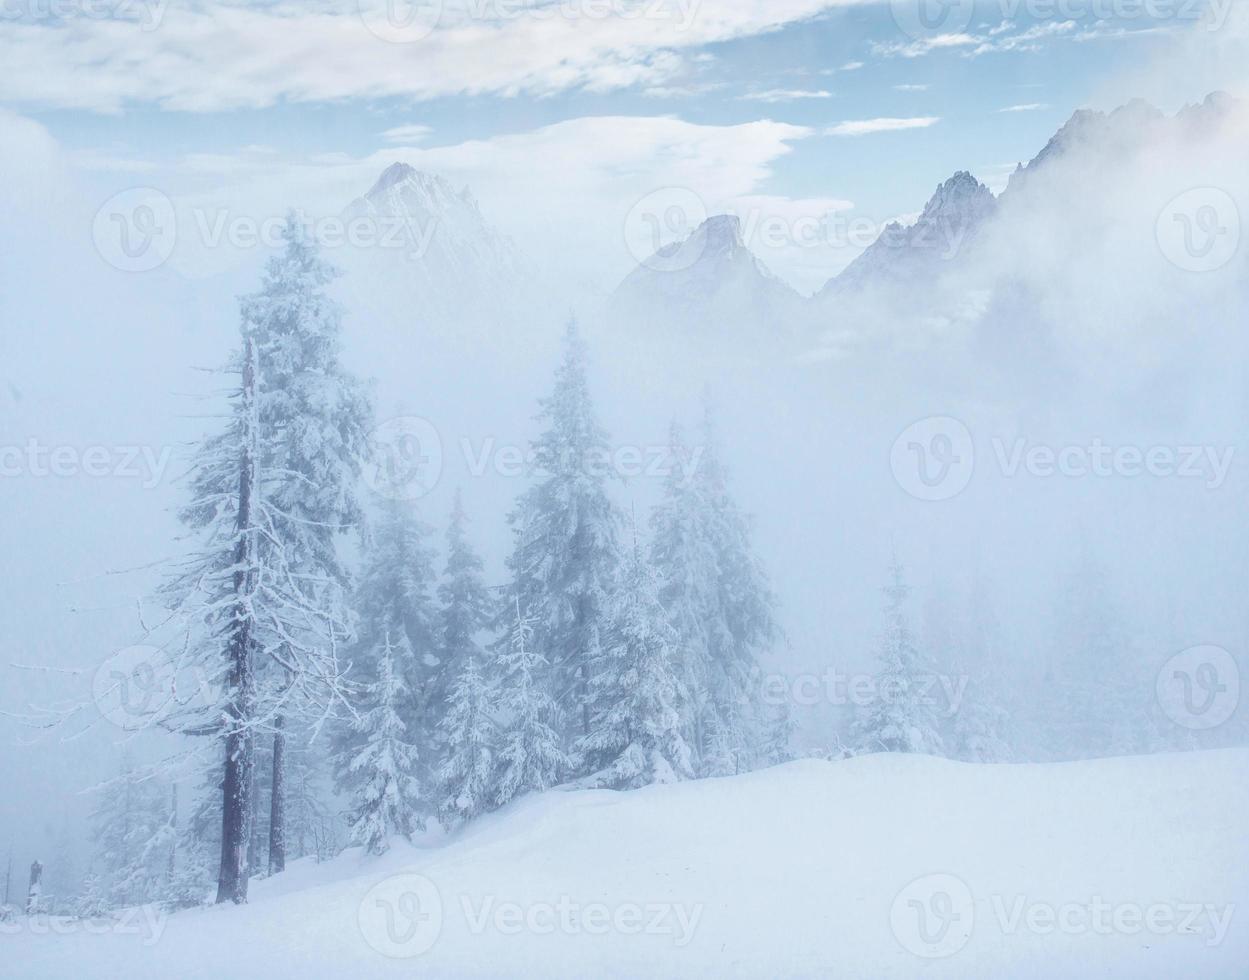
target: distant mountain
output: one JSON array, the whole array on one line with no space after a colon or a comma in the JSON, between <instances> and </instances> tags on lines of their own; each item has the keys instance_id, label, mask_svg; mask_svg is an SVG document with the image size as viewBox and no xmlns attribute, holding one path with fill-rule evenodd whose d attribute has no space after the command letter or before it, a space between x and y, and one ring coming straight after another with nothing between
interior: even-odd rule
<instances>
[{"instance_id":1,"label":"distant mountain","mask_svg":"<svg viewBox=\"0 0 1249 980\"><path fill-rule=\"evenodd\" d=\"M621 283L611 298L610 307L616 317L672 329L723 328L727 325L745 323L791 328L804 302L794 289L770 272L744 242L740 219L730 214L710 217L686 239L663 248L644 261Z\"/></svg>"},{"instance_id":2,"label":"distant mountain","mask_svg":"<svg viewBox=\"0 0 1249 980\"><path fill-rule=\"evenodd\" d=\"M1235 98L1224 92L1214 92L1198 105L1185 107L1172 117L1143 100L1135 99L1109 112L1084 109L1077 110L1029 163L1019 167L1013 175L1003 196L1019 193L1032 177L1073 152L1080 151L1113 166L1113 161L1139 152L1152 141L1169 136L1202 139L1216 132L1240 104Z\"/></svg>"},{"instance_id":3,"label":"distant mountain","mask_svg":"<svg viewBox=\"0 0 1249 980\"><path fill-rule=\"evenodd\" d=\"M968 172L962 170L939 186L914 224L905 226L897 222L891 223L867 249L817 294L817 299L876 288L891 288L934 278L969 251L980 231L996 212L996 201L991 191Z\"/></svg>"},{"instance_id":4,"label":"distant mountain","mask_svg":"<svg viewBox=\"0 0 1249 980\"><path fill-rule=\"evenodd\" d=\"M501 304L513 303L526 286L526 263L516 245L487 221L468 189L458 191L443 177L418 171L404 163L394 163L384 171L370 190L346 208L345 219L370 218L376 225L379 246L366 251L387 259L387 275L405 278L421 301L419 309L433 316L488 313Z\"/></svg>"}]
</instances>

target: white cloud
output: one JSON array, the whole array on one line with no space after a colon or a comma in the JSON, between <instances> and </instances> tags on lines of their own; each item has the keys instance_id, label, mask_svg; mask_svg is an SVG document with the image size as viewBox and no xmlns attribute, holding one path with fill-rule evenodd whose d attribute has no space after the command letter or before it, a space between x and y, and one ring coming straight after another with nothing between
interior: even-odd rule
<instances>
[{"instance_id":1,"label":"white cloud","mask_svg":"<svg viewBox=\"0 0 1249 980\"><path fill-rule=\"evenodd\" d=\"M997 110L998 113L1015 113L1037 111L1049 108L1048 104L1042 103L1030 103L1026 104L1019 104L1006 107Z\"/></svg>"},{"instance_id":2,"label":"white cloud","mask_svg":"<svg viewBox=\"0 0 1249 980\"><path fill-rule=\"evenodd\" d=\"M469 15L483 6L480 0L447 0L445 13L434 32L411 43L390 43L369 30L355 0L315 0L309 5L282 0L258 6L220 0L191 0L186 4L164 6L158 23L149 29L136 20L77 18L56 23L0 21L0 89L9 103L113 112L133 104L202 112L269 106L278 103L402 97L419 100L458 95L546 95L576 89L601 92L635 86L661 86L675 77L710 44L763 34L868 0L663 0L622 11L614 5L584 4L534 4L504 15L502 6L486 4L491 17Z\"/></svg>"},{"instance_id":3,"label":"white cloud","mask_svg":"<svg viewBox=\"0 0 1249 980\"><path fill-rule=\"evenodd\" d=\"M884 132L890 132L930 127L940 121L940 117L925 117L899 118L884 117L872 119L844 121L826 130L827 135L838 136L858 136Z\"/></svg>"},{"instance_id":4,"label":"white cloud","mask_svg":"<svg viewBox=\"0 0 1249 980\"><path fill-rule=\"evenodd\" d=\"M833 93L826 90L773 89L760 92L750 93L740 96L741 99L772 103L814 99L819 100L831 98Z\"/></svg>"},{"instance_id":5,"label":"white cloud","mask_svg":"<svg viewBox=\"0 0 1249 980\"><path fill-rule=\"evenodd\" d=\"M1022 31L1015 31L1015 25L1007 20L985 33L954 32L919 38L910 42L893 41L872 43L872 53L883 58L900 57L910 59L923 57L935 51L958 50L970 58L989 53L1041 50L1044 41L1059 38L1086 39L1081 35L1075 35L1078 26L1075 20L1042 22Z\"/></svg>"},{"instance_id":6,"label":"white cloud","mask_svg":"<svg viewBox=\"0 0 1249 980\"><path fill-rule=\"evenodd\" d=\"M904 83L892 86L896 91L903 92L925 92L929 90L929 85L923 84Z\"/></svg>"},{"instance_id":7,"label":"white cloud","mask_svg":"<svg viewBox=\"0 0 1249 980\"><path fill-rule=\"evenodd\" d=\"M431 127L420 124L407 124L385 130L381 135L383 141L393 144L414 144L422 142L432 131Z\"/></svg>"},{"instance_id":8,"label":"white cloud","mask_svg":"<svg viewBox=\"0 0 1249 980\"><path fill-rule=\"evenodd\" d=\"M854 71L864 67L864 62L860 61L851 61L841 66L841 71Z\"/></svg>"},{"instance_id":9,"label":"white cloud","mask_svg":"<svg viewBox=\"0 0 1249 980\"><path fill-rule=\"evenodd\" d=\"M981 43L982 38L966 33L947 33L919 39L909 42L893 42L873 43L872 50L876 54L883 57L901 57L910 59L922 57L935 50L952 49L973 46Z\"/></svg>"},{"instance_id":10,"label":"white cloud","mask_svg":"<svg viewBox=\"0 0 1249 980\"><path fill-rule=\"evenodd\" d=\"M480 202L486 218L513 236L531 256L556 260L575 276L611 287L638 261L625 246L625 219L635 204L656 192L674 188L695 192L709 214L732 210L742 202L757 202L758 189L773 177L773 164L791 151L793 143L815 134L810 128L766 120L727 126L701 125L666 116L601 116L572 119L531 131L436 147L394 146L356 157L336 153L316 158L239 151L234 154L198 154L163 163L160 174L145 175L143 182L168 193L179 213L179 227L195 225L190 213L207 214L210 226L223 214L264 221L297 207L313 217L336 215L370 187L384 168L397 161L446 177L458 188L466 185ZM240 261L244 257L184 249L181 242L172 262L184 271L197 272L196 266ZM801 213L840 202L794 203Z\"/></svg>"}]
</instances>

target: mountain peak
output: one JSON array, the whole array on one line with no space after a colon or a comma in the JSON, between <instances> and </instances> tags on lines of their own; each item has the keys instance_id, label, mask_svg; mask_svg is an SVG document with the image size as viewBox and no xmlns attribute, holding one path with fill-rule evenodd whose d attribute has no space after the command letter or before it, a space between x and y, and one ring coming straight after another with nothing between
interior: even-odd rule
<instances>
[{"instance_id":1,"label":"mountain peak","mask_svg":"<svg viewBox=\"0 0 1249 980\"><path fill-rule=\"evenodd\" d=\"M993 198L992 192L969 172L960 170L938 187L924 209L919 221L932 220L944 216L967 217L977 216L992 206Z\"/></svg>"},{"instance_id":2,"label":"mountain peak","mask_svg":"<svg viewBox=\"0 0 1249 980\"><path fill-rule=\"evenodd\" d=\"M725 214L709 217L695 232L695 236L703 239L706 254L718 254L729 253L745 247L740 218L735 215Z\"/></svg>"},{"instance_id":3,"label":"mountain peak","mask_svg":"<svg viewBox=\"0 0 1249 980\"><path fill-rule=\"evenodd\" d=\"M450 184L443 177L419 171L410 165L402 162L395 162L383 171L365 197L372 199L395 187L406 184L417 186L425 191L445 198L454 196L454 192Z\"/></svg>"},{"instance_id":4,"label":"mountain peak","mask_svg":"<svg viewBox=\"0 0 1249 980\"><path fill-rule=\"evenodd\" d=\"M347 207L348 218L367 217L377 220L387 242L396 247L373 249L376 254L391 254L403 261L402 272L422 293L429 307L440 313L482 307L515 291L524 278L524 260L513 243L486 220L468 188L458 192L446 178L416 169L398 161L385 168L367 193Z\"/></svg>"}]
</instances>

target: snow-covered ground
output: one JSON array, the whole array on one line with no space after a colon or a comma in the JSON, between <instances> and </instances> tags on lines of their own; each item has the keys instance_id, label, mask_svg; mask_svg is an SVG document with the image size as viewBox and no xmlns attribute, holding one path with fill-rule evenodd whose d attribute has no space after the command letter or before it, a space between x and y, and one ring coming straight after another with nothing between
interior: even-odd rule
<instances>
[{"instance_id":1,"label":"snow-covered ground","mask_svg":"<svg viewBox=\"0 0 1249 980\"><path fill-rule=\"evenodd\" d=\"M1244 978L1249 971L1249 749L1053 765L975 766L924 757L881 755L837 763L805 761L750 775L621 793L559 791L523 801L446 842L396 847L381 860L350 852L325 865L300 862L277 880L255 884L250 906L208 908L162 919L153 913L109 928L41 921L0 926L0 975L31 980L78 978L196 978L572 977L1123 978Z\"/></svg>"}]
</instances>

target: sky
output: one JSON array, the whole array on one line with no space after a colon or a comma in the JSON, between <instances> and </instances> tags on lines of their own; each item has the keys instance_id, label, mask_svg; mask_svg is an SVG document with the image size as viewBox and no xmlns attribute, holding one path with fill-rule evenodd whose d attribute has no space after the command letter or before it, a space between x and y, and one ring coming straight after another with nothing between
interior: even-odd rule
<instances>
[{"instance_id":1,"label":"sky","mask_svg":"<svg viewBox=\"0 0 1249 980\"><path fill-rule=\"evenodd\" d=\"M623 227L637 203L673 187L698 195L697 215L732 210L745 216L748 234L771 216L867 218L873 228L918 213L941 179L967 169L996 191L1081 105L1107 108L1142 95L1169 112L1208 94L1200 77L1127 91L1122 81L1201 31L1213 38L1228 29L1229 0L558 0L317 0L311 3L156 0L6 0L0 13L0 106L43 129L86 188L101 199L130 187L155 187L175 200L205 197L235 211L262 217L291 205L336 215L396 159L442 174L473 191L488 218L538 257L560 251L576 257L575 274L608 291L640 260ZM805 294L815 291L860 251L864 243L838 234L814 244L750 242L771 268Z\"/></svg>"}]
</instances>

